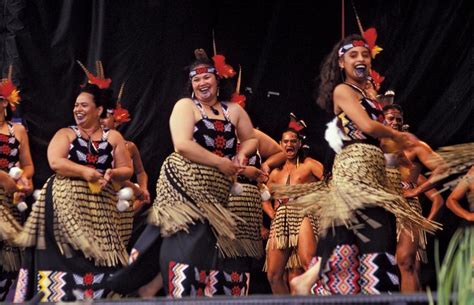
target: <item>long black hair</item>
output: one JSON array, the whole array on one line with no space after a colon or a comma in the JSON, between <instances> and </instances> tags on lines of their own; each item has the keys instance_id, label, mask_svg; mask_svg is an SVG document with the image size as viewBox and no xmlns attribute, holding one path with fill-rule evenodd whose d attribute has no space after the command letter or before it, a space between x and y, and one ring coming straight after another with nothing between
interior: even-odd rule
<instances>
[{"instance_id":1,"label":"long black hair","mask_svg":"<svg viewBox=\"0 0 474 305\"><path fill-rule=\"evenodd\" d=\"M322 63L319 76L314 81L319 84L318 89L314 93L314 97L316 100L317 105L331 114L334 112L333 93L335 87L344 81L343 74L344 73L339 66L339 57L338 52L341 47L352 42L354 40L361 40L365 42L365 39L360 35L354 34L344 38L335 45L330 53L325 58Z\"/></svg>"},{"instance_id":2,"label":"long black hair","mask_svg":"<svg viewBox=\"0 0 474 305\"><path fill-rule=\"evenodd\" d=\"M107 113L106 109L111 109L115 108L115 100L113 96L113 91L110 89L100 89L96 84L87 83L80 89L80 93L88 93L92 95L94 102L97 108L101 106L105 109L103 110L100 116L101 118L105 118Z\"/></svg>"}]
</instances>

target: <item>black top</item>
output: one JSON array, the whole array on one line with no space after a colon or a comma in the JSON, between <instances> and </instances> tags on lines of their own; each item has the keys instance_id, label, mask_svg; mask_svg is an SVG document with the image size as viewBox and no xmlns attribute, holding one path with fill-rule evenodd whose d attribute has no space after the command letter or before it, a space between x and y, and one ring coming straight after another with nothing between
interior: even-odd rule
<instances>
[{"instance_id":1,"label":"black top","mask_svg":"<svg viewBox=\"0 0 474 305\"><path fill-rule=\"evenodd\" d=\"M237 139L234 125L230 122L228 111L228 105L221 103L225 120L217 119L209 119L206 114L201 104L197 100L193 100L201 113L202 119L195 123L193 137L196 142L206 149L215 154L222 157L226 157L230 159L235 156L237 148Z\"/></svg>"},{"instance_id":2,"label":"black top","mask_svg":"<svg viewBox=\"0 0 474 305\"><path fill-rule=\"evenodd\" d=\"M76 137L70 145L68 159L76 163L90 167L95 169L101 173L104 173L108 169L113 167L113 146L108 142L108 138L110 130L108 129L103 129L102 137L100 141L96 141L86 140L82 138L79 128L76 126L69 126L76 133Z\"/></svg>"},{"instance_id":3,"label":"black top","mask_svg":"<svg viewBox=\"0 0 474 305\"><path fill-rule=\"evenodd\" d=\"M16 166L16 164L19 160L19 149L20 143L16 137L15 138L13 126L10 122L7 122L8 130L8 135L0 134L0 169L8 172L11 168Z\"/></svg>"}]
</instances>

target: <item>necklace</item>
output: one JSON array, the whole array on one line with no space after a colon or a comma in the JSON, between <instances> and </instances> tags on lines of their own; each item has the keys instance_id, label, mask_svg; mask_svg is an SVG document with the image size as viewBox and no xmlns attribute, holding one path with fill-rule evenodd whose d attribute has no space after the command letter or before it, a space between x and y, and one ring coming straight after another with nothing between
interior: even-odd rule
<instances>
[{"instance_id":1,"label":"necklace","mask_svg":"<svg viewBox=\"0 0 474 305\"><path fill-rule=\"evenodd\" d=\"M347 82L343 82L346 84L352 87L357 90L365 97L367 97L366 91L357 85L346 81Z\"/></svg>"},{"instance_id":2,"label":"necklace","mask_svg":"<svg viewBox=\"0 0 474 305\"><path fill-rule=\"evenodd\" d=\"M92 137L96 131L100 129L101 128L100 126L91 132L90 134L85 130L78 126L82 134L83 131L88 137L88 149L89 153L92 153L91 147L95 152L96 153L98 153L98 151L96 147L95 146L92 141Z\"/></svg>"},{"instance_id":3,"label":"necklace","mask_svg":"<svg viewBox=\"0 0 474 305\"><path fill-rule=\"evenodd\" d=\"M218 109L214 108L215 105L219 103L217 100L215 104L214 102L214 104L210 106L206 105L207 106L209 107L213 114L217 116L220 113ZM200 105L203 106L203 105L199 100Z\"/></svg>"}]
</instances>

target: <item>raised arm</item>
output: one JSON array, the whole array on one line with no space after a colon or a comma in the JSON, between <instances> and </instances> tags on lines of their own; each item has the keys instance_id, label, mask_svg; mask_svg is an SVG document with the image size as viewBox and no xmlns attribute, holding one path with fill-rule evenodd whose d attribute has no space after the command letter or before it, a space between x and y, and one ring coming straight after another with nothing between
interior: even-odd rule
<instances>
[{"instance_id":1,"label":"raised arm","mask_svg":"<svg viewBox=\"0 0 474 305\"><path fill-rule=\"evenodd\" d=\"M422 141L418 141L416 146L412 148L415 152L417 157L423 165L432 171L432 172L428 180L425 181L421 184L415 190L417 194L423 193L427 191L433 187L436 182L445 177L448 172L448 167L443 158L431 149L429 145Z\"/></svg>"}]
</instances>

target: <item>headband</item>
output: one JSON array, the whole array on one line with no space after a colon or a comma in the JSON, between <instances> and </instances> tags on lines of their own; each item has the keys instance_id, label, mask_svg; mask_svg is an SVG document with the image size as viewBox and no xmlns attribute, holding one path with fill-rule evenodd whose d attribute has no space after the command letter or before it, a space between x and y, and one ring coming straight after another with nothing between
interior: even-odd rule
<instances>
[{"instance_id":1,"label":"headband","mask_svg":"<svg viewBox=\"0 0 474 305\"><path fill-rule=\"evenodd\" d=\"M216 74L216 70L214 67L210 66L201 66L194 69L189 72L189 78L191 79L195 76L199 74L207 73L211 73Z\"/></svg>"},{"instance_id":2,"label":"headband","mask_svg":"<svg viewBox=\"0 0 474 305\"><path fill-rule=\"evenodd\" d=\"M366 48L370 50L369 45L365 42L362 40L353 40L352 42L344 45L338 50L338 56L340 57L344 55L347 51L355 47L361 46Z\"/></svg>"}]
</instances>

